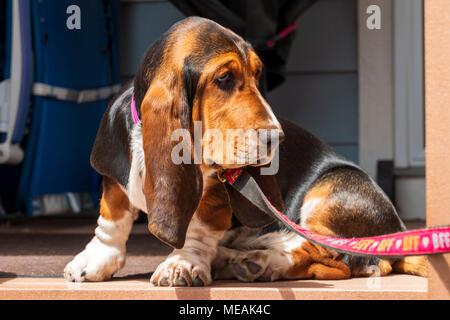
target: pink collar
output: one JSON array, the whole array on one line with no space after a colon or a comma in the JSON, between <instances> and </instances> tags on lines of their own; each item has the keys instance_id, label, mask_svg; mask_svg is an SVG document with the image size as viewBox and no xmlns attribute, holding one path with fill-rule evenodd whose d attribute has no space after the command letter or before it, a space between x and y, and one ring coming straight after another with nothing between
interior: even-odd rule
<instances>
[{"instance_id":1,"label":"pink collar","mask_svg":"<svg viewBox=\"0 0 450 320\"><path fill-rule=\"evenodd\" d=\"M141 120L139 118L138 112L137 112L135 99L134 96L134 92L132 95L131 106L132 118L134 123L137 124L141 123Z\"/></svg>"}]
</instances>

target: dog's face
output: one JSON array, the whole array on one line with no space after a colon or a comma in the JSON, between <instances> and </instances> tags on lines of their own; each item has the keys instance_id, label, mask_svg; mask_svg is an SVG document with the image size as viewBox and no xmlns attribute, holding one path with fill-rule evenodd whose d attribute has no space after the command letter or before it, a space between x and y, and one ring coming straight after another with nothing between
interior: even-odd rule
<instances>
[{"instance_id":1,"label":"dog's face","mask_svg":"<svg viewBox=\"0 0 450 320\"><path fill-rule=\"evenodd\" d=\"M142 132L146 171L144 189L149 215L149 229L162 240L176 247L182 246L188 224L200 200L203 189L203 182L199 164L225 168L262 165L270 162L283 134L281 127L267 103L258 90L258 80L262 70L262 63L249 44L232 32L209 20L200 18L188 18L175 25L150 47L142 61L135 79L134 88L135 99L142 119ZM179 142L172 134L180 130L184 131L181 137L189 142L187 162L175 163L172 152ZM197 143L201 146L201 158L199 163ZM200 129L200 142L198 138L196 129Z\"/></svg>"},{"instance_id":2,"label":"dog's face","mask_svg":"<svg viewBox=\"0 0 450 320\"><path fill-rule=\"evenodd\" d=\"M161 56L152 58L160 63L156 71L149 70L145 76L149 77L152 72L153 78L145 95L141 110L145 119L146 113L150 118L155 116L155 101L172 100L171 112L167 115L172 119L180 119L181 128L188 129L191 137L199 138L194 129L201 129L201 141L194 141L202 146L200 157L203 163L227 168L266 164L271 160L279 142L283 137L282 129L268 104L258 90L258 82L263 66L261 61L250 45L231 31L207 19L189 18L171 28L165 36Z\"/></svg>"},{"instance_id":3,"label":"dog's face","mask_svg":"<svg viewBox=\"0 0 450 320\"><path fill-rule=\"evenodd\" d=\"M270 107L260 93L258 89L258 80L262 71L262 63L251 47L241 40L241 43L230 45L230 51L216 54L205 66L200 78L197 92L193 106L193 119L202 121L203 137L203 158L207 163L216 164L224 168L240 167L246 165L257 165L269 163L272 158L282 132L280 125L272 112ZM270 136L276 133L275 139L270 140ZM226 39L227 35L224 31L221 35Z\"/></svg>"}]
</instances>

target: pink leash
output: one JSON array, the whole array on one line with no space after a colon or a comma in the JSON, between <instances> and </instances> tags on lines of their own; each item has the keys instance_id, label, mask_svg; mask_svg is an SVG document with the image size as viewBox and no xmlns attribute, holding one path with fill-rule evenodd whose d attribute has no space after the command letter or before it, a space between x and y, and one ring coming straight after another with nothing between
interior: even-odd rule
<instances>
[{"instance_id":1,"label":"pink leash","mask_svg":"<svg viewBox=\"0 0 450 320\"><path fill-rule=\"evenodd\" d=\"M344 253L362 256L393 257L399 257L415 255L425 255L450 253L450 226L442 226L383 235L370 237L354 238L340 238L324 236L300 227L289 219L275 208L263 193L254 179L247 173L240 169L232 169L221 173L228 183L261 210L272 216L284 224L284 225L304 238L319 245Z\"/></svg>"},{"instance_id":2,"label":"pink leash","mask_svg":"<svg viewBox=\"0 0 450 320\"><path fill-rule=\"evenodd\" d=\"M135 103L134 92L132 95L131 105L131 109L132 117L134 123L137 124L141 123L141 119L140 121L139 116L136 107L136 101Z\"/></svg>"},{"instance_id":3,"label":"pink leash","mask_svg":"<svg viewBox=\"0 0 450 320\"><path fill-rule=\"evenodd\" d=\"M269 48L273 47L277 41L278 41L285 37L293 31L295 30L298 25L298 22L296 21L293 23L278 34L266 43Z\"/></svg>"}]
</instances>

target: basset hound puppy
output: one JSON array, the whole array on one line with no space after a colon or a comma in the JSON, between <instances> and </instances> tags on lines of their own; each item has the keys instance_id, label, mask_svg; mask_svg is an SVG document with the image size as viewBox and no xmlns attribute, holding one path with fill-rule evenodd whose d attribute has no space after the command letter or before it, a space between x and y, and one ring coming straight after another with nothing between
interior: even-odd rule
<instances>
[{"instance_id":1,"label":"basset hound puppy","mask_svg":"<svg viewBox=\"0 0 450 320\"><path fill-rule=\"evenodd\" d=\"M208 19L190 17L174 25L148 48L134 79L111 101L101 122L91 155L91 164L103 177L103 192L100 204L100 215L93 239L64 269L65 278L70 281L101 281L109 278L125 265L126 243L133 223L140 210L148 214L148 230L160 240L173 247L173 251L151 276L151 283L160 286L193 286L210 285L214 279L238 279L242 281L272 281L280 279L345 279L353 276L388 275L392 270L426 276L426 260L422 257L395 259L365 258L337 253L311 243L288 231L226 184L222 183L217 174L222 169L242 167L253 176L274 206L303 227L322 234L337 237L363 237L402 231L405 227L388 198L370 177L354 164L346 160L310 133L286 120L276 117L257 88L263 65L251 45L229 30ZM231 129L277 132L277 136L230 142L231 148L203 133L213 131L224 135ZM183 136L189 144L183 155L189 161L175 162L172 155ZM246 162L226 162L224 155L237 156L237 152L244 152ZM278 172L269 175L260 173L275 161L277 156ZM195 139L195 126L199 122L202 134ZM196 162L196 152L211 149ZM173 133L179 130L183 134L174 139ZM263 157L255 150L266 149Z\"/></svg>"}]
</instances>

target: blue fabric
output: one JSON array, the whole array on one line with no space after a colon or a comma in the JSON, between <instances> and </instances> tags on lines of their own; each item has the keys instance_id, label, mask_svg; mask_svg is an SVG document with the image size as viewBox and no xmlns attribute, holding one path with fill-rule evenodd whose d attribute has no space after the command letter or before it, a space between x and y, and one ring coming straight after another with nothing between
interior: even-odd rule
<instances>
[{"instance_id":1,"label":"blue fabric","mask_svg":"<svg viewBox=\"0 0 450 320\"><path fill-rule=\"evenodd\" d=\"M35 60L34 81L77 90L92 89L119 83L119 67L118 50L119 0L106 0L102 1L82 0L74 2L81 8L81 30L66 28L66 21L70 14L66 14L67 7L75 3L71 0L31 0L31 16L33 28L33 43ZM32 101L31 124L29 137L27 137L25 155L19 189L19 207L25 214L32 214L32 200L34 196L70 192L91 192L95 199L100 195L100 176L90 167L89 158L100 120L107 106L107 100L79 104L42 97L34 97Z\"/></svg>"}]
</instances>

